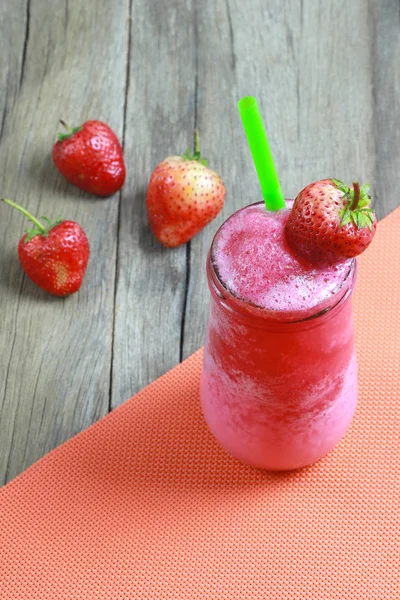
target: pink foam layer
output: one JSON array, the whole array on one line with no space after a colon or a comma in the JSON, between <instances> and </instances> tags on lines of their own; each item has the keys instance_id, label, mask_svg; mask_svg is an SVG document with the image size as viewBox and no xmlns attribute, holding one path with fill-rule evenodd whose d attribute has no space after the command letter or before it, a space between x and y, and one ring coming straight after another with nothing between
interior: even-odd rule
<instances>
[{"instance_id":1,"label":"pink foam layer","mask_svg":"<svg viewBox=\"0 0 400 600\"><path fill-rule=\"evenodd\" d=\"M308 312L333 298L349 272L351 261L347 260L335 265L318 267L306 264L298 259L290 249L285 238L284 229L289 213L289 209L273 213L266 211L263 202L248 207L236 213L224 223L218 234L213 247L213 264L223 285L235 296L265 309L289 313ZM288 207L293 202L288 201Z\"/></svg>"}]
</instances>

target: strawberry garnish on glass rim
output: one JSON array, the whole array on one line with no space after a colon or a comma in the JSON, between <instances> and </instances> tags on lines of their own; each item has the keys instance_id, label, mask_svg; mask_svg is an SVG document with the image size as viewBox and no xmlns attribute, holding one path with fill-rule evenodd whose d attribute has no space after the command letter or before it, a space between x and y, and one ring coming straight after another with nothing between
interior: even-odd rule
<instances>
[{"instance_id":1,"label":"strawberry garnish on glass rim","mask_svg":"<svg viewBox=\"0 0 400 600\"><path fill-rule=\"evenodd\" d=\"M287 242L295 254L311 263L333 263L357 256L363 252L371 242L376 230L376 218L370 206L369 185L360 186L358 182L354 182L352 188L337 179L327 179L311 183L299 193L294 202L285 229Z\"/></svg>"}]
</instances>

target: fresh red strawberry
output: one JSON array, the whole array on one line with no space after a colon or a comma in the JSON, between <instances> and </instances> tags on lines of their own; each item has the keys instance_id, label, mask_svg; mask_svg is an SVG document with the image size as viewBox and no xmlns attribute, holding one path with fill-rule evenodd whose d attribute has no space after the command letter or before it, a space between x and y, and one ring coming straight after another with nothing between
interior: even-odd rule
<instances>
[{"instance_id":1,"label":"fresh red strawberry","mask_svg":"<svg viewBox=\"0 0 400 600\"><path fill-rule=\"evenodd\" d=\"M151 176L147 193L147 207L149 223L154 234L162 244L168 247L175 247L187 242L216 217L222 209L226 192L224 184L220 176L215 172L208 168L207 161L200 156L199 139L196 131L196 148L192 157L188 149L184 156L170 156L156 166Z\"/></svg>"},{"instance_id":2,"label":"fresh red strawberry","mask_svg":"<svg viewBox=\"0 0 400 600\"><path fill-rule=\"evenodd\" d=\"M298 255L313 263L324 262L338 262L358 255L364 251L371 242L376 230L377 222L374 214L370 207L369 185L365 184L360 188L359 182L354 182L352 188L335 179L325 179L309 185L300 192L295 200L286 225L286 238L293 251Z\"/></svg>"},{"instance_id":3,"label":"fresh red strawberry","mask_svg":"<svg viewBox=\"0 0 400 600\"><path fill-rule=\"evenodd\" d=\"M126 173L122 148L116 135L109 126L100 121L91 120L86 122L80 127L71 128L61 121L68 133L58 134L58 140L53 147L52 157L55 165L62 175L72 184L90 193L100 196L108 196L118 191L123 185Z\"/></svg>"},{"instance_id":4,"label":"fresh red strawberry","mask_svg":"<svg viewBox=\"0 0 400 600\"><path fill-rule=\"evenodd\" d=\"M46 223L43 224L22 207L7 199L2 199L5 203L17 209L33 222L34 227L25 234L21 239L18 246L19 259L23 269L29 278L42 289L51 294L58 296L65 296L78 291L81 285L89 258L89 244L85 232L78 223L71 221L63 221L59 219L52 223L45 217L40 218Z\"/></svg>"}]
</instances>

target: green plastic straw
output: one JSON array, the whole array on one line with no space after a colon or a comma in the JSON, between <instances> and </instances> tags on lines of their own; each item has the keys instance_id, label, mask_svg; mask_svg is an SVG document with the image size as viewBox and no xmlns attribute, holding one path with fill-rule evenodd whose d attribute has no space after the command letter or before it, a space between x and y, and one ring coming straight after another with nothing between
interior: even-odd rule
<instances>
[{"instance_id":1,"label":"green plastic straw","mask_svg":"<svg viewBox=\"0 0 400 600\"><path fill-rule=\"evenodd\" d=\"M267 211L278 211L286 206L268 142L265 130L256 99L250 96L246 96L238 102L238 107L255 166L259 180Z\"/></svg>"}]
</instances>

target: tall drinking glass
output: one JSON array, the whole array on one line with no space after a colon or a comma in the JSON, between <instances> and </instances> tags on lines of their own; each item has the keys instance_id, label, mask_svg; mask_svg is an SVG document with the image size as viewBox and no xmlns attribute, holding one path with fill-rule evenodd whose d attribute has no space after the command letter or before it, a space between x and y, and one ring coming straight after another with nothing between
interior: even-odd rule
<instances>
[{"instance_id":1,"label":"tall drinking glass","mask_svg":"<svg viewBox=\"0 0 400 600\"><path fill-rule=\"evenodd\" d=\"M213 435L231 455L251 465L271 470L287 470L306 466L318 460L333 448L345 434L353 417L357 400L357 368L352 315L351 295L356 279L356 261L348 260L335 266L314 267L298 260L287 245L284 234L284 228L292 201L287 201L287 209L273 213L266 211L263 203L251 205L235 213L222 226L214 238L207 261L207 274L211 297L201 380L201 399L203 414Z\"/></svg>"}]
</instances>

